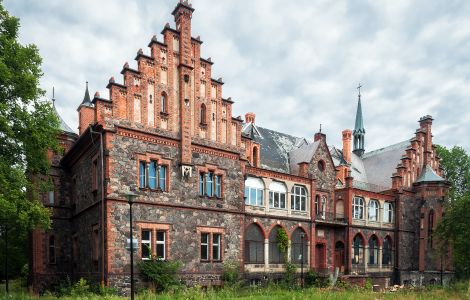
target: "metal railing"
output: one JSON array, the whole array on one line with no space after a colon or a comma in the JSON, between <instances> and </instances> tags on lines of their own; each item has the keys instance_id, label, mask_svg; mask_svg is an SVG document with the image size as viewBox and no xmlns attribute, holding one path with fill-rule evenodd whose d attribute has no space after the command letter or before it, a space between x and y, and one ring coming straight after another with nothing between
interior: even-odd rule
<instances>
[{"instance_id":1,"label":"metal railing","mask_svg":"<svg viewBox=\"0 0 470 300\"><path fill-rule=\"evenodd\" d=\"M332 212L320 212L315 215L315 221L320 222L334 223L341 224L347 224L346 218L345 218L343 214L336 214Z\"/></svg>"}]
</instances>

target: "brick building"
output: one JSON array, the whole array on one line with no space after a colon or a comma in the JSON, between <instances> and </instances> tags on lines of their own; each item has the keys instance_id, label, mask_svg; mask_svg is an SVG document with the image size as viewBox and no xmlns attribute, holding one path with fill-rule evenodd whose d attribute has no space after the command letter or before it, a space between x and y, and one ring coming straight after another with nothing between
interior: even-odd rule
<instances>
[{"instance_id":1,"label":"brick building","mask_svg":"<svg viewBox=\"0 0 470 300\"><path fill-rule=\"evenodd\" d=\"M247 279L255 281L278 277L283 271L284 256L279 253L276 236L279 229L285 229L289 238L288 259L324 274L331 274L337 270L352 280L361 281L369 277L382 284L401 283L425 284L440 280L441 272L447 280L452 274L450 259L441 261L435 254L436 244L432 239L432 231L443 212L442 206L449 184L444 180L432 139L430 115L419 119L419 127L409 140L374 151L366 152L360 93L354 131L344 129L342 148L328 146L325 134L319 132L310 140L267 129L257 125L255 113L247 113L244 120L232 116L233 99L222 97L223 80L211 78L213 61L200 57L201 39L191 35L191 20L194 8L182 0L174 8L175 28L166 23L162 31L163 39L151 38L148 55L141 48L135 57L137 69L125 63L122 69L123 81L119 84L112 76L107 86L110 95L106 98L97 93L91 98L87 87L83 101L79 106L79 136L63 122L59 139L65 150L63 154L51 154L52 167L50 175L55 187L44 198L44 204L52 209L52 230L33 232L31 268L34 287L37 291L67 275L74 279L85 277L125 290L130 286L130 258L126 246L129 235L129 207L125 192L133 188L137 194L133 208L133 229L140 248L135 254L136 260L147 260L151 255L183 262L182 278L189 284L220 285L224 260L240 261L241 271Z\"/></svg>"}]
</instances>

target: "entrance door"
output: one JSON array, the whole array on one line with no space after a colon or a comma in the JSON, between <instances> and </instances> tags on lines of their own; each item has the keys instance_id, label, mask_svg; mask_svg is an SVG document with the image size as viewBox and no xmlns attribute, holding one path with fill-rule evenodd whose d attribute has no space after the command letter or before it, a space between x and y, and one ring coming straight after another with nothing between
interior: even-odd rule
<instances>
[{"instance_id":1,"label":"entrance door","mask_svg":"<svg viewBox=\"0 0 470 300\"><path fill-rule=\"evenodd\" d=\"M317 269L323 269L326 267L325 256L325 245L323 244L317 244L315 248L316 265Z\"/></svg>"},{"instance_id":2,"label":"entrance door","mask_svg":"<svg viewBox=\"0 0 470 300\"><path fill-rule=\"evenodd\" d=\"M337 241L335 245L335 251L334 262L335 268L338 267L340 272L344 272L344 257L345 253L344 248L344 243L340 241Z\"/></svg>"}]
</instances>

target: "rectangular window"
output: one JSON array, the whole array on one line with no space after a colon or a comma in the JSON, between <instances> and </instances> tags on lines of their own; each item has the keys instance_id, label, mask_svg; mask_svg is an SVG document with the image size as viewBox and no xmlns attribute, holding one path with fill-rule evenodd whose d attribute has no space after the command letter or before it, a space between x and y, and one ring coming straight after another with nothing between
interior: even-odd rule
<instances>
[{"instance_id":1,"label":"rectangular window","mask_svg":"<svg viewBox=\"0 0 470 300\"><path fill-rule=\"evenodd\" d=\"M166 243L165 245L166 238L166 232L164 231L157 231L156 234L156 256L157 258L165 260L166 258Z\"/></svg>"},{"instance_id":2,"label":"rectangular window","mask_svg":"<svg viewBox=\"0 0 470 300\"><path fill-rule=\"evenodd\" d=\"M151 258L152 251L151 244L152 246L151 237L152 233L151 230L142 230L141 243L141 257L143 260L147 260Z\"/></svg>"},{"instance_id":3,"label":"rectangular window","mask_svg":"<svg viewBox=\"0 0 470 300\"><path fill-rule=\"evenodd\" d=\"M146 164L144 161L140 161L139 164L139 176L140 174L139 183L139 187L141 188L145 188L146 186Z\"/></svg>"},{"instance_id":4,"label":"rectangular window","mask_svg":"<svg viewBox=\"0 0 470 300\"><path fill-rule=\"evenodd\" d=\"M50 190L48 193L49 203L50 205L54 205L55 201L54 194L54 190Z\"/></svg>"},{"instance_id":5,"label":"rectangular window","mask_svg":"<svg viewBox=\"0 0 470 300\"><path fill-rule=\"evenodd\" d=\"M166 191L166 179L167 167L165 166L160 166L159 171L159 188L164 191Z\"/></svg>"},{"instance_id":6,"label":"rectangular window","mask_svg":"<svg viewBox=\"0 0 470 300\"><path fill-rule=\"evenodd\" d=\"M213 196L220 198L222 193L222 176L220 175L216 175L212 172L207 172L209 173L200 173L199 186L199 194L202 196L215 197Z\"/></svg>"},{"instance_id":7,"label":"rectangular window","mask_svg":"<svg viewBox=\"0 0 470 300\"><path fill-rule=\"evenodd\" d=\"M284 209L286 208L285 193L276 192L270 191L269 196L270 203L270 207L275 208Z\"/></svg>"},{"instance_id":8,"label":"rectangular window","mask_svg":"<svg viewBox=\"0 0 470 300\"><path fill-rule=\"evenodd\" d=\"M205 188L204 173L201 173L200 176L200 195L204 195L205 193Z\"/></svg>"},{"instance_id":9,"label":"rectangular window","mask_svg":"<svg viewBox=\"0 0 470 300\"><path fill-rule=\"evenodd\" d=\"M213 174L214 173L210 172L206 174L206 195L210 197L214 196L213 195Z\"/></svg>"},{"instance_id":10,"label":"rectangular window","mask_svg":"<svg viewBox=\"0 0 470 300\"><path fill-rule=\"evenodd\" d=\"M212 259L215 260L221 260L221 234L213 234L212 251Z\"/></svg>"},{"instance_id":11,"label":"rectangular window","mask_svg":"<svg viewBox=\"0 0 470 300\"><path fill-rule=\"evenodd\" d=\"M149 188L152 189L156 189L157 187L157 165L155 161L151 161L148 166L148 170L149 178L148 177L149 183Z\"/></svg>"},{"instance_id":12,"label":"rectangular window","mask_svg":"<svg viewBox=\"0 0 470 300\"><path fill-rule=\"evenodd\" d=\"M201 233L201 260L209 260L209 233Z\"/></svg>"},{"instance_id":13,"label":"rectangular window","mask_svg":"<svg viewBox=\"0 0 470 300\"><path fill-rule=\"evenodd\" d=\"M220 198L221 196L221 176L217 175L215 177L215 196Z\"/></svg>"}]
</instances>

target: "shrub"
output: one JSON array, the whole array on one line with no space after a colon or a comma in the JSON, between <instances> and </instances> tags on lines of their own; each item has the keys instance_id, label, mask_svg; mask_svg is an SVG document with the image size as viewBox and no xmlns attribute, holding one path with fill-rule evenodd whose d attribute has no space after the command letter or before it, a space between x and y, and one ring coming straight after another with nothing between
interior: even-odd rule
<instances>
[{"instance_id":1,"label":"shrub","mask_svg":"<svg viewBox=\"0 0 470 300\"><path fill-rule=\"evenodd\" d=\"M230 284L230 285L238 282L240 278L239 270L240 272L239 264L237 261L233 260L228 260L224 262L224 264L223 269L224 267L222 278L224 282L224 284Z\"/></svg>"},{"instance_id":2,"label":"shrub","mask_svg":"<svg viewBox=\"0 0 470 300\"><path fill-rule=\"evenodd\" d=\"M315 271L311 269L311 270L308 271L305 276L305 286L307 287L311 287L316 285L318 276L317 275Z\"/></svg>"},{"instance_id":3,"label":"shrub","mask_svg":"<svg viewBox=\"0 0 470 300\"><path fill-rule=\"evenodd\" d=\"M180 261L165 261L157 259L154 259L146 261L141 261L138 265L139 270L146 280L154 283L157 291L167 291L171 289L179 288L181 284L178 273L182 265Z\"/></svg>"},{"instance_id":4,"label":"shrub","mask_svg":"<svg viewBox=\"0 0 470 300\"><path fill-rule=\"evenodd\" d=\"M82 278L72 286L70 293L73 296L85 296L90 294L91 293L89 284L87 282L84 278Z\"/></svg>"},{"instance_id":5,"label":"shrub","mask_svg":"<svg viewBox=\"0 0 470 300\"><path fill-rule=\"evenodd\" d=\"M284 265L285 272L283 274L282 280L282 284L285 288L290 289L294 287L296 276L297 265L289 262L286 262Z\"/></svg>"},{"instance_id":6,"label":"shrub","mask_svg":"<svg viewBox=\"0 0 470 300\"><path fill-rule=\"evenodd\" d=\"M368 277L364 285L364 289L368 291L372 291L373 286L372 282L373 281L369 278Z\"/></svg>"}]
</instances>

